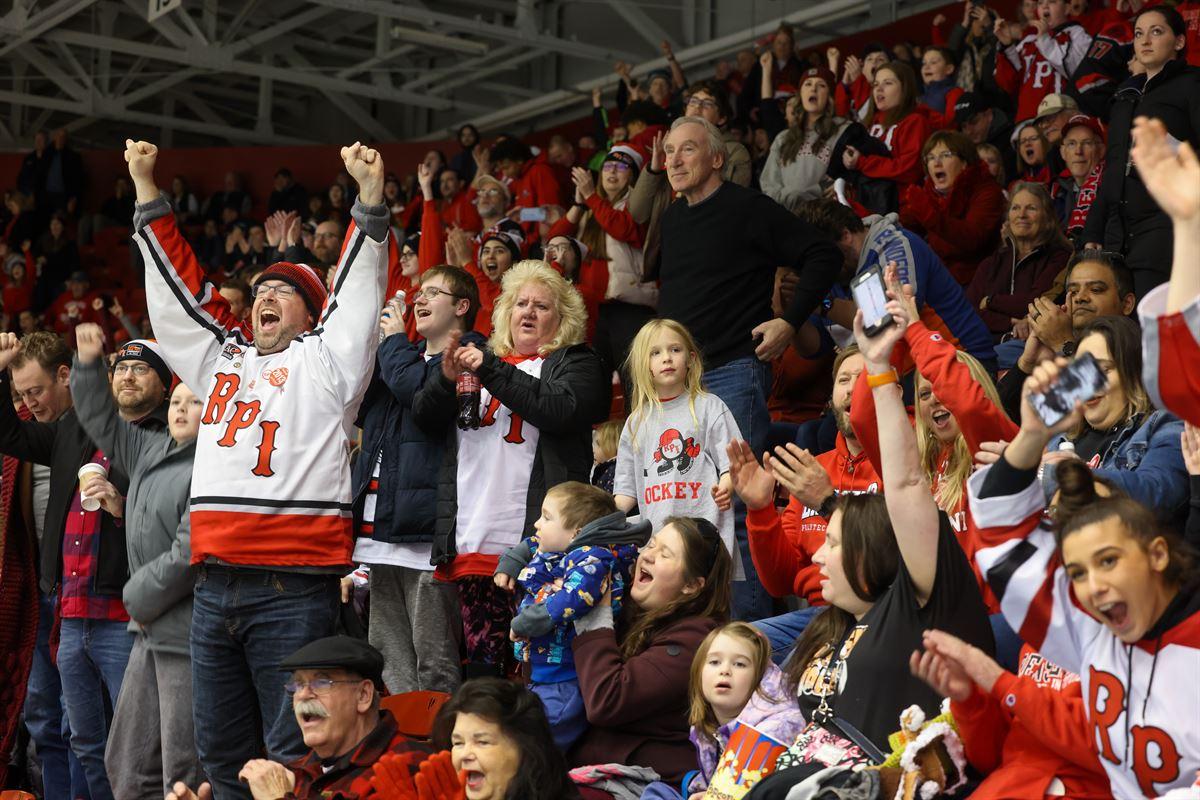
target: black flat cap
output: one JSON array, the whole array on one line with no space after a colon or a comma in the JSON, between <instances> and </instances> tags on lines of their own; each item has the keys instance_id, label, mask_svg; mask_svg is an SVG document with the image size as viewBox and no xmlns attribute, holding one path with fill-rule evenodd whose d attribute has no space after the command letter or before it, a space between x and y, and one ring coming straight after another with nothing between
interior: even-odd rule
<instances>
[{"instance_id":1,"label":"black flat cap","mask_svg":"<svg viewBox=\"0 0 1200 800\"><path fill-rule=\"evenodd\" d=\"M294 671L300 669L344 669L371 680L378 686L382 686L383 655L366 641L342 635L319 639L304 646L282 661L279 666L280 671Z\"/></svg>"}]
</instances>

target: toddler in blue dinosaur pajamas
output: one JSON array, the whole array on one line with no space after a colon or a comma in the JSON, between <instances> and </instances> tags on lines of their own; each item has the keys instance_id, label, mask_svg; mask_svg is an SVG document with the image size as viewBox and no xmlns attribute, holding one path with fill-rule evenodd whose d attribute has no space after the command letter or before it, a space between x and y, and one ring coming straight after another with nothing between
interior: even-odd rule
<instances>
[{"instance_id":1,"label":"toddler in blue dinosaur pajamas","mask_svg":"<svg viewBox=\"0 0 1200 800\"><path fill-rule=\"evenodd\" d=\"M575 481L558 484L547 491L533 535L508 550L500 559L495 576L496 585L521 592L521 601L510 632L517 658L529 666L530 689L542 699L557 744L565 752L588 727L575 669L571 643L575 636L574 621L590 612L610 589L613 614L617 614L638 550L649 538L651 527L648 521L631 526L617 509L612 495L594 486Z\"/></svg>"}]
</instances>

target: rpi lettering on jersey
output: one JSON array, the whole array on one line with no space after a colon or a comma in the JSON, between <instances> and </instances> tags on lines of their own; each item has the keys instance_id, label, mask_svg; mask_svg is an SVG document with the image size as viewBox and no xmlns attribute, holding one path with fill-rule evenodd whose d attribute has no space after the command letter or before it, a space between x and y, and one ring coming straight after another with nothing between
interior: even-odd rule
<instances>
[{"instance_id":1,"label":"rpi lettering on jersey","mask_svg":"<svg viewBox=\"0 0 1200 800\"><path fill-rule=\"evenodd\" d=\"M217 373L201 421L205 425L225 424L224 434L216 441L219 447L234 448L238 443L239 434L257 423L260 433L258 444L258 458L251 474L261 477L270 477L275 474L270 463L280 422L268 420L258 420L261 410L260 400L246 401L234 401L232 412L226 420L226 414L231 399L237 394L241 379L237 374Z\"/></svg>"},{"instance_id":2,"label":"rpi lettering on jersey","mask_svg":"<svg viewBox=\"0 0 1200 800\"><path fill-rule=\"evenodd\" d=\"M1129 730L1132 753L1131 762L1141 790L1146 797L1154 797L1160 794L1153 784L1170 784L1179 777L1181 757L1177 746L1171 736L1157 726L1132 725ZM1128 701L1125 687L1116 675L1089 666L1089 704L1097 743L1101 757L1117 766L1122 762L1115 753L1109 731L1124 713L1128 713Z\"/></svg>"}]
</instances>

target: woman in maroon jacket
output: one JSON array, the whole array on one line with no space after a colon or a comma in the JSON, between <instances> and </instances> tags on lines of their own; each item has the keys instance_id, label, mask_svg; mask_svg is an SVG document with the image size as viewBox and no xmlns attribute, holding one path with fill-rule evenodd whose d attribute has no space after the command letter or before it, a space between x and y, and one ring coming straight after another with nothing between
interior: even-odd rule
<instances>
[{"instance_id":1,"label":"woman in maroon jacket","mask_svg":"<svg viewBox=\"0 0 1200 800\"><path fill-rule=\"evenodd\" d=\"M713 524L701 518L677 517L670 519L642 549L627 588L620 624L614 629L610 602L601 602L591 613L577 621L573 652L587 718L592 726L568 755L573 766L616 763L653 768L664 782L677 784L687 772L697 768L696 753L688 737L688 675L697 648L708 633L729 619L732 560Z\"/></svg>"},{"instance_id":2,"label":"woman in maroon jacket","mask_svg":"<svg viewBox=\"0 0 1200 800\"><path fill-rule=\"evenodd\" d=\"M922 236L962 286L969 283L979 262L996 247L1005 209L1003 190L992 177L977 153L975 145L964 134L954 131L937 131L927 139L921 150L926 173L925 183L908 187L900 198L900 222L906 228Z\"/></svg>"},{"instance_id":3,"label":"woman in maroon jacket","mask_svg":"<svg viewBox=\"0 0 1200 800\"><path fill-rule=\"evenodd\" d=\"M980 263L965 292L998 343L1026 315L1028 306L1038 295L1053 298L1061 292L1063 273L1073 250L1059 226L1050 192L1040 183L1022 182L1014 186L1003 231L1003 240L999 249Z\"/></svg>"}]
</instances>

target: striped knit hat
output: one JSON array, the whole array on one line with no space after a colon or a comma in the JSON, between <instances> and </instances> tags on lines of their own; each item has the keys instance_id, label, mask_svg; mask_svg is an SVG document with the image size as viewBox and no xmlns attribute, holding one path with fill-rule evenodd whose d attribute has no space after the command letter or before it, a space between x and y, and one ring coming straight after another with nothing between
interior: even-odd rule
<instances>
[{"instance_id":1,"label":"striped knit hat","mask_svg":"<svg viewBox=\"0 0 1200 800\"><path fill-rule=\"evenodd\" d=\"M327 297L326 287L322 279L312 268L305 264L296 264L288 262L277 262L266 269L258 278L258 283L271 279L282 281L294 287L302 297L314 320L318 319Z\"/></svg>"},{"instance_id":2,"label":"striped knit hat","mask_svg":"<svg viewBox=\"0 0 1200 800\"><path fill-rule=\"evenodd\" d=\"M113 361L114 365L123 361L142 361L151 367L157 374L168 393L173 385L174 375L165 360L160 345L153 339L135 339L125 342L116 353Z\"/></svg>"}]
</instances>

